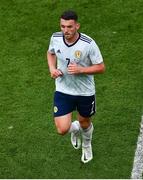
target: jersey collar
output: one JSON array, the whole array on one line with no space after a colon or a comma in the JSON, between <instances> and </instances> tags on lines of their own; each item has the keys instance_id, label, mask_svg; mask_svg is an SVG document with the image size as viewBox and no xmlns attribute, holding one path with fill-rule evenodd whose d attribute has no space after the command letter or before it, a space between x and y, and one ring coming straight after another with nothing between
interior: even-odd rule
<instances>
[{"instance_id":1,"label":"jersey collar","mask_svg":"<svg viewBox=\"0 0 143 180\"><path fill-rule=\"evenodd\" d=\"M66 46L70 47L76 44L80 38L81 34L79 32L79 37L78 38L74 43L70 44L69 44L65 41L64 34L63 37L63 42L64 42Z\"/></svg>"}]
</instances>

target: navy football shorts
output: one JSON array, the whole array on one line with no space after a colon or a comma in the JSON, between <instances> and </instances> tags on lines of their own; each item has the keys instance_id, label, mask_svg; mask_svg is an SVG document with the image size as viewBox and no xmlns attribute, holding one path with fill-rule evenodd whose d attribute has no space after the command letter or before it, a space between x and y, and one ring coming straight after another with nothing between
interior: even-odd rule
<instances>
[{"instance_id":1,"label":"navy football shorts","mask_svg":"<svg viewBox=\"0 0 143 180\"><path fill-rule=\"evenodd\" d=\"M62 116L72 112L75 110L77 110L81 116L86 117L91 117L94 113L95 115L95 95L91 96L75 96L66 94L56 91L54 95L54 117Z\"/></svg>"}]
</instances>

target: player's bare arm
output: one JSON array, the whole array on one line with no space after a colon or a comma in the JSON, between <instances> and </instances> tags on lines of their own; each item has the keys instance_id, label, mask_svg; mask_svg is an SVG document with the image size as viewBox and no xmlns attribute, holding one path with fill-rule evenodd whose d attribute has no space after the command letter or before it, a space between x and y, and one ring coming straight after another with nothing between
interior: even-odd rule
<instances>
[{"instance_id":1,"label":"player's bare arm","mask_svg":"<svg viewBox=\"0 0 143 180\"><path fill-rule=\"evenodd\" d=\"M105 67L104 63L92 65L93 66L85 67L81 66L75 63L70 63L68 66L68 73L71 74L97 74L104 73L105 69Z\"/></svg>"},{"instance_id":2,"label":"player's bare arm","mask_svg":"<svg viewBox=\"0 0 143 180\"><path fill-rule=\"evenodd\" d=\"M55 54L51 54L49 51L47 54L47 58L50 72L51 73L51 77L55 79L60 76L62 76L62 72L58 69L57 68L57 62L56 55Z\"/></svg>"}]
</instances>

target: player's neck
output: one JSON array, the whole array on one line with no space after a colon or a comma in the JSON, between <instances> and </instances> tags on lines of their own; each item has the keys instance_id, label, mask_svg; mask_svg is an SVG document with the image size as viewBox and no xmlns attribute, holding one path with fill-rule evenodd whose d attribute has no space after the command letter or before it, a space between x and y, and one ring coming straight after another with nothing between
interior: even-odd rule
<instances>
[{"instance_id":1,"label":"player's neck","mask_svg":"<svg viewBox=\"0 0 143 180\"><path fill-rule=\"evenodd\" d=\"M66 43L69 44L74 44L72 43L76 42L79 37L79 33L77 31L73 37L69 39L65 39Z\"/></svg>"}]
</instances>

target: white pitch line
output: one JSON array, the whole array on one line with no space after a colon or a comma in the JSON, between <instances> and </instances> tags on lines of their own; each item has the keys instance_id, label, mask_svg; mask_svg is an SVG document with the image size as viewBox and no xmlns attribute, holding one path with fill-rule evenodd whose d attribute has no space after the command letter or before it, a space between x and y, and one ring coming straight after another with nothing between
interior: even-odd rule
<instances>
[{"instance_id":1,"label":"white pitch line","mask_svg":"<svg viewBox=\"0 0 143 180\"><path fill-rule=\"evenodd\" d=\"M131 179L142 179L143 171L143 116L142 114L141 120L140 135L139 133L138 139L137 146L134 159L133 167L131 175Z\"/></svg>"}]
</instances>

